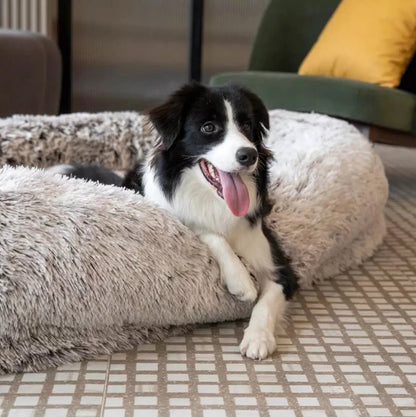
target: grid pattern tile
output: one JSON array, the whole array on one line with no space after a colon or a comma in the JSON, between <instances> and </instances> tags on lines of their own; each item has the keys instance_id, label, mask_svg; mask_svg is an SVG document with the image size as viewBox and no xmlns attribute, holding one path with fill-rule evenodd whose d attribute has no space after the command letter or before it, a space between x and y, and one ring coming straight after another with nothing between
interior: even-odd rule
<instances>
[{"instance_id":1,"label":"grid pattern tile","mask_svg":"<svg viewBox=\"0 0 416 417\"><path fill-rule=\"evenodd\" d=\"M389 227L388 237L376 255L361 266L311 289L301 291L292 305L288 326L279 336L278 354L259 363L241 357L237 348L246 322L224 323L200 327L189 334L172 338L161 344L140 346L132 351L117 353L90 361L72 364L41 373L28 373L0 377L0 417L279 417L415 417L416 411L416 150L377 146L386 166L390 187L390 197L386 213Z\"/></svg>"}]
</instances>

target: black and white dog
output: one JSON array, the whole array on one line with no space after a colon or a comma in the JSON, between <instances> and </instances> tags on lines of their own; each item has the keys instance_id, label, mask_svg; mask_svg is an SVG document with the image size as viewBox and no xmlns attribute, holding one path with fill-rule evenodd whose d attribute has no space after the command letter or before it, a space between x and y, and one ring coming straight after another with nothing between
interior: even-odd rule
<instances>
[{"instance_id":1,"label":"black and white dog","mask_svg":"<svg viewBox=\"0 0 416 417\"><path fill-rule=\"evenodd\" d=\"M273 232L264 224L264 218L269 212L271 207L268 197L268 163L271 156L263 144L263 137L267 134L269 127L268 113L262 101L252 92L238 86L208 87L197 84L184 85L164 103L149 112L149 118L159 136L158 144L149 153L143 163L137 165L126 177L121 185L142 192L146 198L169 211L195 232L209 247L219 264L223 281L230 292L240 299L253 302L257 299L250 321L240 346L241 354L254 359L264 359L276 349L275 326L283 319L287 302L298 288L297 279L290 265L290 261L280 248ZM58 173L120 185L120 180L113 177L114 173L98 167L68 166L53 167ZM240 258L250 264L260 282L261 289L259 296L250 275Z\"/></svg>"}]
</instances>

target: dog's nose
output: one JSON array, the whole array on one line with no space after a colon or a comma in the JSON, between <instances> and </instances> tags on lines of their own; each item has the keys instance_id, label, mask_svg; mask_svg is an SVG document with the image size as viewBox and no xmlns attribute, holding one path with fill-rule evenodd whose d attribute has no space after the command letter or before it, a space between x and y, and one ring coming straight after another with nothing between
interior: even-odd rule
<instances>
[{"instance_id":1,"label":"dog's nose","mask_svg":"<svg viewBox=\"0 0 416 417\"><path fill-rule=\"evenodd\" d=\"M257 156L258 156L256 149L249 147L243 147L239 149L238 149L236 154L236 158L239 163L244 166L250 166L254 164L257 160Z\"/></svg>"}]
</instances>

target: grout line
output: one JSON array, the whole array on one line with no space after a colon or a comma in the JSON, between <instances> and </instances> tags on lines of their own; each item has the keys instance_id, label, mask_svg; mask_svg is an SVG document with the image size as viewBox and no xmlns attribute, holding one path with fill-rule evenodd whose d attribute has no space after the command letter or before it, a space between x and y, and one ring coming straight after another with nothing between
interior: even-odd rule
<instances>
[{"instance_id":1,"label":"grout line","mask_svg":"<svg viewBox=\"0 0 416 417\"><path fill-rule=\"evenodd\" d=\"M104 412L107 394L108 385L109 381L109 377L111 362L111 354L109 354L108 357L107 364L107 368L104 385L102 400L99 416L99 417L103 417L104 416Z\"/></svg>"}]
</instances>

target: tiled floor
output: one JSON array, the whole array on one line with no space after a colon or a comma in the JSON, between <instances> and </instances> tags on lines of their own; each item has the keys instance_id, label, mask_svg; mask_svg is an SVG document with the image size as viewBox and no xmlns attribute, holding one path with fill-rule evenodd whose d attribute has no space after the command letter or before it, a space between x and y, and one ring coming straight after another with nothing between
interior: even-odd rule
<instances>
[{"instance_id":1,"label":"tiled floor","mask_svg":"<svg viewBox=\"0 0 416 417\"><path fill-rule=\"evenodd\" d=\"M278 353L266 361L259 362L243 359L238 352L238 345L245 323L241 322L206 326L182 337L175 337L161 344L140 346L136 350L69 365L38 374L28 373L0 377L0 417L52 417L252 417L356 417L360 416L381 417L416 416L416 150L377 146L385 162L391 188L387 212L389 232L384 244L373 258L360 267L324 283L311 290L301 292L292 306L292 316L285 333L280 335Z\"/></svg>"}]
</instances>

